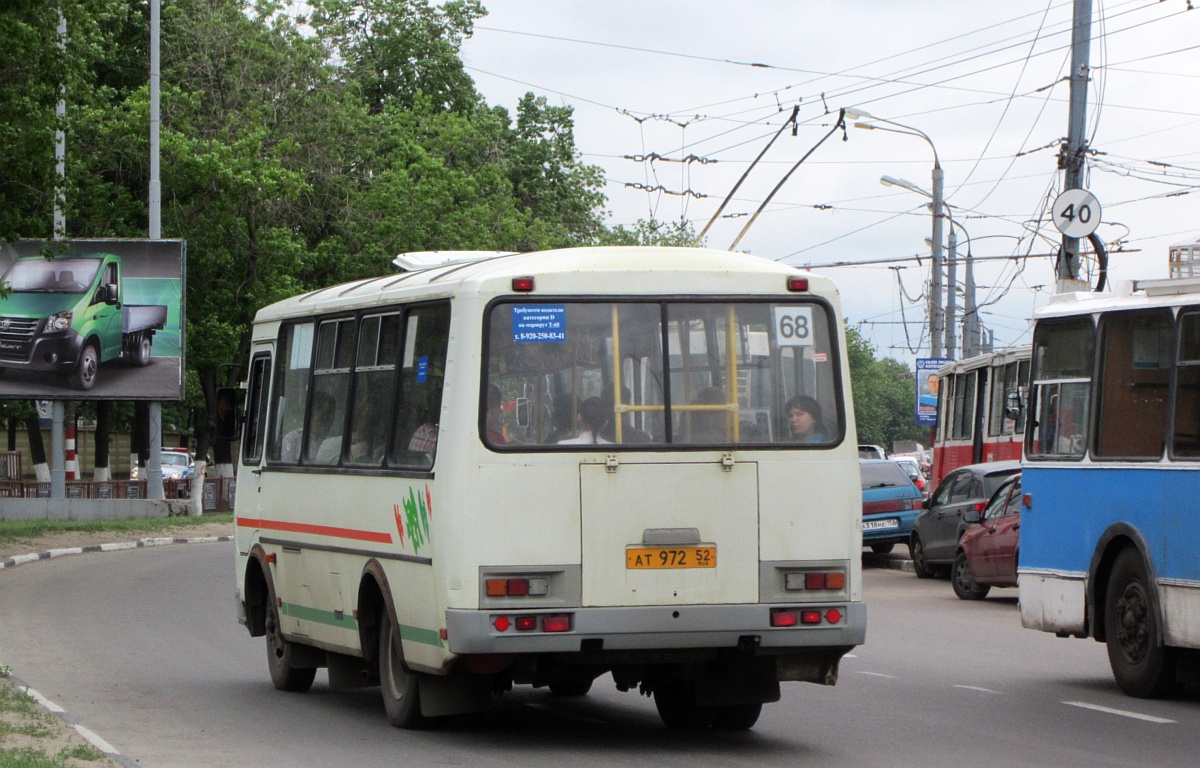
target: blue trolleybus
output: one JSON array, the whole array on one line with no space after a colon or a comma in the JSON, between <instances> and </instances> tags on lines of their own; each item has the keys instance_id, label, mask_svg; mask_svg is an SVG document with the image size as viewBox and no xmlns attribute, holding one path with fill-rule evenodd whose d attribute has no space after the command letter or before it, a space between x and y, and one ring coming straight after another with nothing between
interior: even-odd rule
<instances>
[{"instance_id":1,"label":"blue trolleybus","mask_svg":"<svg viewBox=\"0 0 1200 768\"><path fill-rule=\"evenodd\" d=\"M1139 281L1125 285L1112 294L1061 294L1036 314L1023 476L1024 505L1019 556L1020 610L1024 626L1065 636L1090 637L1106 644L1114 679L1129 696L1162 697L1175 693L1182 684L1200 682L1200 279Z\"/></svg>"}]
</instances>

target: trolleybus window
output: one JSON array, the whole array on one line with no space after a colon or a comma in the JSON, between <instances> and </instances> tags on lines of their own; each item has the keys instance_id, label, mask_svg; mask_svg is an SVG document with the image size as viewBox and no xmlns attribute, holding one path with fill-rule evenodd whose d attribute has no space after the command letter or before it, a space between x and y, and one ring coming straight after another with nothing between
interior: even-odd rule
<instances>
[{"instance_id":1,"label":"trolleybus window","mask_svg":"<svg viewBox=\"0 0 1200 768\"><path fill-rule=\"evenodd\" d=\"M838 401L831 328L826 307L815 303L790 305L752 302L503 302L490 308L487 377L480 432L493 447L619 444L629 446L813 443L835 444L844 430ZM790 426L786 405L800 395L814 427L802 436Z\"/></svg>"},{"instance_id":2,"label":"trolleybus window","mask_svg":"<svg viewBox=\"0 0 1200 768\"><path fill-rule=\"evenodd\" d=\"M1200 313L1181 314L1178 354L1177 386L1174 407L1174 425L1172 445L1173 456L1181 458L1200 458Z\"/></svg>"},{"instance_id":3,"label":"trolleybus window","mask_svg":"<svg viewBox=\"0 0 1200 768\"><path fill-rule=\"evenodd\" d=\"M1035 421L1028 435L1027 454L1037 456L1082 456L1086 448L1093 353L1093 325L1090 319L1048 322L1039 327L1033 350L1033 386L1035 394Z\"/></svg>"},{"instance_id":4,"label":"trolleybus window","mask_svg":"<svg viewBox=\"0 0 1200 768\"><path fill-rule=\"evenodd\" d=\"M1097 381L1098 415L1094 452L1097 457L1160 458L1166 443L1167 411L1173 324L1172 312L1166 308L1145 311L1113 313L1105 316L1101 326L1101 364Z\"/></svg>"}]
</instances>

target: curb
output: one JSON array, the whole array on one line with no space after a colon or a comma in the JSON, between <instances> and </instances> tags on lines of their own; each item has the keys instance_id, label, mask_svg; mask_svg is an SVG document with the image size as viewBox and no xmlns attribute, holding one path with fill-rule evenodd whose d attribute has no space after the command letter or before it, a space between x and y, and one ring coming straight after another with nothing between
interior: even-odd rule
<instances>
[{"instance_id":1,"label":"curb","mask_svg":"<svg viewBox=\"0 0 1200 768\"><path fill-rule=\"evenodd\" d=\"M30 687L24 681L11 674L8 679L18 689L35 700L41 707L60 718L66 723L92 746L100 751L111 760L126 768L139 768L138 763L117 751L114 747L101 737L81 724L65 710Z\"/></svg>"},{"instance_id":2,"label":"curb","mask_svg":"<svg viewBox=\"0 0 1200 768\"><path fill-rule=\"evenodd\" d=\"M7 558L0 562L0 570L11 568L24 564L57 557L89 553L117 551L148 547L178 544L224 542L233 541L233 535L224 535L220 536L187 538L171 537L155 537L139 539L135 541L55 549Z\"/></svg>"}]
</instances>

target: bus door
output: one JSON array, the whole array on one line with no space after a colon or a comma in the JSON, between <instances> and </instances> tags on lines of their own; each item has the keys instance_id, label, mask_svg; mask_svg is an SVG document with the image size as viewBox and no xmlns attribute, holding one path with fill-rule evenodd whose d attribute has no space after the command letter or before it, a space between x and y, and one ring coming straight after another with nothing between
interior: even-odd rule
<instances>
[{"instance_id":1,"label":"bus door","mask_svg":"<svg viewBox=\"0 0 1200 768\"><path fill-rule=\"evenodd\" d=\"M242 440L241 467L238 474L238 485L243 501L239 508L250 513L243 516L261 519L261 492L262 466L265 444L273 346L268 344L256 347L252 357L247 384L248 390L245 405L245 419Z\"/></svg>"}]
</instances>

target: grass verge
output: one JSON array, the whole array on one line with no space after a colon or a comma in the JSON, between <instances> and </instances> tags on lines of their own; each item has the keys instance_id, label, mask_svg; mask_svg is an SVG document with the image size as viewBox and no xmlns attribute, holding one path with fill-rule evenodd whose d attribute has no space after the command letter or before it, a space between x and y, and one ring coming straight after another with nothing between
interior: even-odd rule
<instances>
[{"instance_id":1,"label":"grass verge","mask_svg":"<svg viewBox=\"0 0 1200 768\"><path fill-rule=\"evenodd\" d=\"M22 541L49 534L73 532L110 532L124 534L131 538L140 538L168 533L174 534L185 533L188 528L207 524L232 522L232 514L216 514L197 517L178 517L100 520L41 520L0 521L0 543Z\"/></svg>"},{"instance_id":2,"label":"grass verge","mask_svg":"<svg viewBox=\"0 0 1200 768\"><path fill-rule=\"evenodd\" d=\"M87 742L59 717L45 710L29 695L12 683L8 667L0 664L0 768L73 768L109 766L116 765L105 754Z\"/></svg>"}]
</instances>

